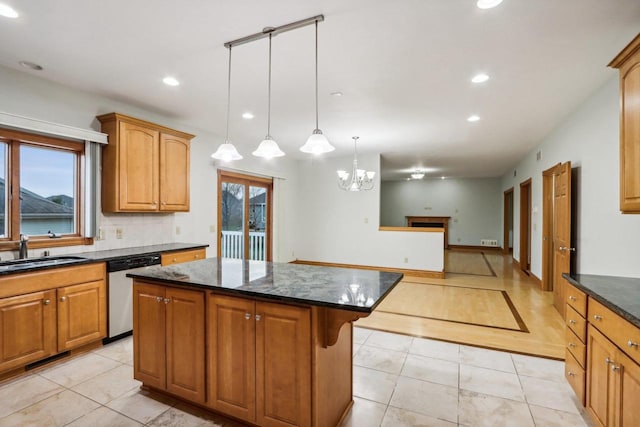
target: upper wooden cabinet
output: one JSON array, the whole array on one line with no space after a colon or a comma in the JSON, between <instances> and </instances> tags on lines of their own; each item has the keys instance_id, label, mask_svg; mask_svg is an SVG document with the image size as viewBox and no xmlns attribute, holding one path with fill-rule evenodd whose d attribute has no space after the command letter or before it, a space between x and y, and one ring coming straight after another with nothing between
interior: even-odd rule
<instances>
[{"instance_id":1,"label":"upper wooden cabinet","mask_svg":"<svg viewBox=\"0 0 640 427\"><path fill-rule=\"evenodd\" d=\"M620 208L623 213L640 213L640 34L612 60L609 66L619 69L620 75L621 106L620 123Z\"/></svg>"},{"instance_id":2,"label":"upper wooden cabinet","mask_svg":"<svg viewBox=\"0 0 640 427\"><path fill-rule=\"evenodd\" d=\"M102 131L109 135L109 144L103 149L102 160L102 208L104 212L173 212L189 210L190 140L195 136L117 113L111 113L97 117L102 125Z\"/></svg>"}]
</instances>

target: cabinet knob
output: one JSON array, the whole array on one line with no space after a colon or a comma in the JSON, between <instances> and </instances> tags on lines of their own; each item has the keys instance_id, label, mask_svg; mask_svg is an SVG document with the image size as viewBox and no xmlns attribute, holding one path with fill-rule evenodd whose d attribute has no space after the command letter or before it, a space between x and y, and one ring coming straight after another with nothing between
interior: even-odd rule
<instances>
[{"instance_id":1,"label":"cabinet knob","mask_svg":"<svg viewBox=\"0 0 640 427\"><path fill-rule=\"evenodd\" d=\"M620 370L620 365L618 365L612 364L611 367L611 371L615 372Z\"/></svg>"},{"instance_id":2,"label":"cabinet knob","mask_svg":"<svg viewBox=\"0 0 640 427\"><path fill-rule=\"evenodd\" d=\"M571 301L577 301L577 298L574 296L570 296L567 298Z\"/></svg>"},{"instance_id":3,"label":"cabinet knob","mask_svg":"<svg viewBox=\"0 0 640 427\"><path fill-rule=\"evenodd\" d=\"M250 320L251 318L251 314L249 313L245 313L244 317L245 317L246 320Z\"/></svg>"},{"instance_id":4,"label":"cabinet knob","mask_svg":"<svg viewBox=\"0 0 640 427\"><path fill-rule=\"evenodd\" d=\"M172 262L177 262L177 258L173 258Z\"/></svg>"},{"instance_id":5,"label":"cabinet knob","mask_svg":"<svg viewBox=\"0 0 640 427\"><path fill-rule=\"evenodd\" d=\"M195 256L196 260L197 259L201 256L197 254Z\"/></svg>"},{"instance_id":6,"label":"cabinet knob","mask_svg":"<svg viewBox=\"0 0 640 427\"><path fill-rule=\"evenodd\" d=\"M608 357L605 360L605 364L613 364L614 362L613 360Z\"/></svg>"},{"instance_id":7,"label":"cabinet knob","mask_svg":"<svg viewBox=\"0 0 640 427\"><path fill-rule=\"evenodd\" d=\"M595 314L597 315L594 315L593 317L595 321L599 321L603 319L603 317L599 315Z\"/></svg>"},{"instance_id":8,"label":"cabinet knob","mask_svg":"<svg viewBox=\"0 0 640 427\"><path fill-rule=\"evenodd\" d=\"M62 296L60 299L61 302L65 302L66 300L66 296Z\"/></svg>"},{"instance_id":9,"label":"cabinet knob","mask_svg":"<svg viewBox=\"0 0 640 427\"><path fill-rule=\"evenodd\" d=\"M575 325L576 323L576 321L572 319L570 319L569 322L571 325Z\"/></svg>"},{"instance_id":10,"label":"cabinet knob","mask_svg":"<svg viewBox=\"0 0 640 427\"><path fill-rule=\"evenodd\" d=\"M164 206L165 204L166 206L166 202L163 201L163 202L160 203Z\"/></svg>"},{"instance_id":11,"label":"cabinet knob","mask_svg":"<svg viewBox=\"0 0 640 427\"><path fill-rule=\"evenodd\" d=\"M255 320L258 321L262 320L261 319L261 315L257 314L255 316Z\"/></svg>"},{"instance_id":12,"label":"cabinet knob","mask_svg":"<svg viewBox=\"0 0 640 427\"><path fill-rule=\"evenodd\" d=\"M50 299L45 299L43 303L45 304L43 305L48 305L52 302L51 301Z\"/></svg>"},{"instance_id":13,"label":"cabinet knob","mask_svg":"<svg viewBox=\"0 0 640 427\"><path fill-rule=\"evenodd\" d=\"M576 375L572 372L570 371L567 372L568 376L573 377Z\"/></svg>"},{"instance_id":14,"label":"cabinet knob","mask_svg":"<svg viewBox=\"0 0 640 427\"><path fill-rule=\"evenodd\" d=\"M167 304L172 301L171 300L170 298L169 298L164 298L164 303Z\"/></svg>"},{"instance_id":15,"label":"cabinet knob","mask_svg":"<svg viewBox=\"0 0 640 427\"><path fill-rule=\"evenodd\" d=\"M159 296L157 296L156 299L157 302L162 302L163 298Z\"/></svg>"},{"instance_id":16,"label":"cabinet knob","mask_svg":"<svg viewBox=\"0 0 640 427\"><path fill-rule=\"evenodd\" d=\"M574 343L570 342L569 341L568 346L571 348L577 347L576 346Z\"/></svg>"},{"instance_id":17,"label":"cabinet knob","mask_svg":"<svg viewBox=\"0 0 640 427\"><path fill-rule=\"evenodd\" d=\"M631 340L631 339L629 340L628 340L627 344L629 348L634 348L638 349L639 345L638 343Z\"/></svg>"}]
</instances>

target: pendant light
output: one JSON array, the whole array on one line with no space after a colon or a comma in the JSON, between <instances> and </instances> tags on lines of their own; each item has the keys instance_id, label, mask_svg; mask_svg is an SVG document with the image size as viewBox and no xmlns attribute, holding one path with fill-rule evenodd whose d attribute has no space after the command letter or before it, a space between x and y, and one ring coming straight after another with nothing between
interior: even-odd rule
<instances>
[{"instance_id":1,"label":"pendant light","mask_svg":"<svg viewBox=\"0 0 640 427\"><path fill-rule=\"evenodd\" d=\"M243 158L238 152L234 145L230 142L229 137L230 106L231 78L231 46L229 46L228 73L228 86L227 109L226 134L225 142L219 146L216 152L211 155L212 158L224 161L226 162L234 160L239 160Z\"/></svg>"},{"instance_id":2,"label":"pendant light","mask_svg":"<svg viewBox=\"0 0 640 427\"><path fill-rule=\"evenodd\" d=\"M300 151L317 155L327 153L335 150L335 147L331 145L327 138L323 134L318 125L318 22L316 19L315 24L315 78L316 122L316 127L313 132L304 145L300 147Z\"/></svg>"},{"instance_id":3,"label":"pendant light","mask_svg":"<svg viewBox=\"0 0 640 427\"><path fill-rule=\"evenodd\" d=\"M267 133L263 141L259 145L257 149L252 153L254 156L261 157L268 159L275 157L280 157L286 155L279 147L275 140L273 140L270 134L270 117L271 95L271 68L272 46L272 34L270 31L269 36L269 62L268 85L268 126Z\"/></svg>"}]
</instances>

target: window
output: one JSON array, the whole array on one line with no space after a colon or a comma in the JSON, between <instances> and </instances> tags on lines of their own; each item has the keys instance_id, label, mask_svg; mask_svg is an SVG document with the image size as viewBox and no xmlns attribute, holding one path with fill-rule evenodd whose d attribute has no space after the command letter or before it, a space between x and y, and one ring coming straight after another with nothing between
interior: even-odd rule
<instances>
[{"instance_id":1,"label":"window","mask_svg":"<svg viewBox=\"0 0 640 427\"><path fill-rule=\"evenodd\" d=\"M0 249L14 248L22 233L28 235L30 247L60 246L86 243L81 235L83 206L81 194L82 183L81 166L84 156L84 144L50 137L28 134L23 132L0 129Z\"/></svg>"}]
</instances>

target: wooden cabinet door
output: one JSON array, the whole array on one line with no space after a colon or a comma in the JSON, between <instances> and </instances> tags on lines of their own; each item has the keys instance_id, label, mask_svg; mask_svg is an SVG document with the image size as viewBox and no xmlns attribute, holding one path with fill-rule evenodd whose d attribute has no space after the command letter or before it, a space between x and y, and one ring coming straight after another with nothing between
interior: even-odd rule
<instances>
[{"instance_id":1,"label":"wooden cabinet door","mask_svg":"<svg viewBox=\"0 0 640 427\"><path fill-rule=\"evenodd\" d=\"M54 289L48 291L36 292L25 295L0 299L0 372L25 365L29 363L56 354L56 294Z\"/></svg>"},{"instance_id":2,"label":"wooden cabinet door","mask_svg":"<svg viewBox=\"0 0 640 427\"><path fill-rule=\"evenodd\" d=\"M621 139L620 152L620 208L622 212L640 213L640 51L636 51L620 68L621 112L620 135ZM640 43L640 39L635 43Z\"/></svg>"},{"instance_id":3,"label":"wooden cabinet door","mask_svg":"<svg viewBox=\"0 0 640 427\"><path fill-rule=\"evenodd\" d=\"M62 287L57 290L58 302L58 351L62 352L97 340L106 336L106 286L103 280Z\"/></svg>"},{"instance_id":4,"label":"wooden cabinet door","mask_svg":"<svg viewBox=\"0 0 640 427\"><path fill-rule=\"evenodd\" d=\"M162 211L189 211L190 201L189 175L190 171L190 141L186 139L164 133L160 135L160 204L159 209Z\"/></svg>"},{"instance_id":5,"label":"wooden cabinet door","mask_svg":"<svg viewBox=\"0 0 640 427\"><path fill-rule=\"evenodd\" d=\"M257 425L271 427L310 426L311 422L311 352L310 309L270 303L256 302L256 377Z\"/></svg>"},{"instance_id":6,"label":"wooden cabinet door","mask_svg":"<svg viewBox=\"0 0 640 427\"><path fill-rule=\"evenodd\" d=\"M205 403L205 319L204 292L172 288L166 288L165 298L162 305L166 307L166 391L198 403Z\"/></svg>"},{"instance_id":7,"label":"wooden cabinet door","mask_svg":"<svg viewBox=\"0 0 640 427\"><path fill-rule=\"evenodd\" d=\"M618 371L618 382L617 387L618 395L616 401L616 421L615 425L618 427L630 427L637 426L640 422L640 366L620 351L618 356L620 369Z\"/></svg>"},{"instance_id":8,"label":"wooden cabinet door","mask_svg":"<svg viewBox=\"0 0 640 427\"><path fill-rule=\"evenodd\" d=\"M254 422L256 417L255 380L256 361L255 356L255 320L254 316L255 302L247 299L212 294L208 295L208 388L209 396L207 405L222 412L247 421Z\"/></svg>"},{"instance_id":9,"label":"wooden cabinet door","mask_svg":"<svg viewBox=\"0 0 640 427\"><path fill-rule=\"evenodd\" d=\"M158 176L159 154L159 132L140 126L121 121L119 125L119 155L118 159L119 175L119 209L123 211L157 211L159 200L159 183Z\"/></svg>"},{"instance_id":10,"label":"wooden cabinet door","mask_svg":"<svg viewBox=\"0 0 640 427\"><path fill-rule=\"evenodd\" d=\"M603 335L596 329L589 324L587 339L587 385L586 408L595 424L600 427L613 426L614 419L615 377L610 365L613 363L620 363L615 360L617 351L616 347Z\"/></svg>"},{"instance_id":11,"label":"wooden cabinet door","mask_svg":"<svg viewBox=\"0 0 640 427\"><path fill-rule=\"evenodd\" d=\"M165 332L165 306L164 302L165 294L165 287L142 283L134 283L133 290L133 334L134 356L134 378L156 388L165 389L166 385Z\"/></svg>"}]
</instances>

